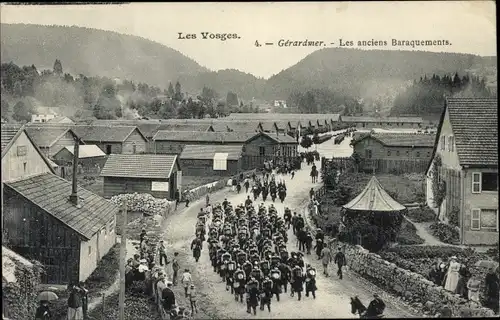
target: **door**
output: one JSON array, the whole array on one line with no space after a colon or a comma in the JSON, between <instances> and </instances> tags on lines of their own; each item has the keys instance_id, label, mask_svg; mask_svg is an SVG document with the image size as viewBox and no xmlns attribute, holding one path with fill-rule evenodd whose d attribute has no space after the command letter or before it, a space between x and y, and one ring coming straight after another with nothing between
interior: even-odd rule
<instances>
[{"instance_id":1,"label":"door","mask_svg":"<svg viewBox=\"0 0 500 320\"><path fill-rule=\"evenodd\" d=\"M109 155L111 154L112 150L112 146L110 145L106 145L106 154Z\"/></svg>"}]
</instances>

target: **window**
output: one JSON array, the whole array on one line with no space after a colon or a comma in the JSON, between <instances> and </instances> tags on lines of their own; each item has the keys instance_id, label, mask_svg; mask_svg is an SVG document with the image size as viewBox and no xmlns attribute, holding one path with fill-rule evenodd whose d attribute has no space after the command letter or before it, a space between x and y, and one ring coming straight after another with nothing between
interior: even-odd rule
<instances>
[{"instance_id":1,"label":"window","mask_svg":"<svg viewBox=\"0 0 500 320\"><path fill-rule=\"evenodd\" d=\"M472 172L472 193L480 193L484 191L498 191L498 174L495 172Z\"/></svg>"},{"instance_id":2,"label":"window","mask_svg":"<svg viewBox=\"0 0 500 320\"><path fill-rule=\"evenodd\" d=\"M134 143L132 146L132 153L135 154L136 154L136 146Z\"/></svg>"},{"instance_id":3,"label":"window","mask_svg":"<svg viewBox=\"0 0 500 320\"><path fill-rule=\"evenodd\" d=\"M109 232L110 234L114 232L114 221L111 221L109 224Z\"/></svg>"},{"instance_id":4,"label":"window","mask_svg":"<svg viewBox=\"0 0 500 320\"><path fill-rule=\"evenodd\" d=\"M498 173L487 172L483 172L482 174L481 172L481 191L498 191Z\"/></svg>"},{"instance_id":5,"label":"window","mask_svg":"<svg viewBox=\"0 0 500 320\"><path fill-rule=\"evenodd\" d=\"M400 151L398 151L400 150L396 151L396 155L399 156L400 156Z\"/></svg>"},{"instance_id":6,"label":"window","mask_svg":"<svg viewBox=\"0 0 500 320\"><path fill-rule=\"evenodd\" d=\"M418 150L416 153L416 157L420 157L420 153Z\"/></svg>"},{"instance_id":7,"label":"window","mask_svg":"<svg viewBox=\"0 0 500 320\"><path fill-rule=\"evenodd\" d=\"M447 137L443 136L441 138L441 150L444 151L446 150L446 138Z\"/></svg>"},{"instance_id":8,"label":"window","mask_svg":"<svg viewBox=\"0 0 500 320\"><path fill-rule=\"evenodd\" d=\"M27 146L17 146L17 156L25 156L27 153Z\"/></svg>"},{"instance_id":9,"label":"window","mask_svg":"<svg viewBox=\"0 0 500 320\"><path fill-rule=\"evenodd\" d=\"M88 255L90 256L92 253L92 248L89 244L88 249Z\"/></svg>"},{"instance_id":10,"label":"window","mask_svg":"<svg viewBox=\"0 0 500 320\"><path fill-rule=\"evenodd\" d=\"M387 156L391 156L391 152L389 149L387 152Z\"/></svg>"},{"instance_id":11,"label":"window","mask_svg":"<svg viewBox=\"0 0 500 320\"><path fill-rule=\"evenodd\" d=\"M452 152L453 150L454 152L454 138L453 136L449 136L448 139L448 151Z\"/></svg>"},{"instance_id":12,"label":"window","mask_svg":"<svg viewBox=\"0 0 500 320\"><path fill-rule=\"evenodd\" d=\"M497 231L498 231L498 210L496 209L481 209L480 212L480 228L483 229L491 229Z\"/></svg>"},{"instance_id":13,"label":"window","mask_svg":"<svg viewBox=\"0 0 500 320\"><path fill-rule=\"evenodd\" d=\"M23 163L24 173L26 173L27 169L27 162L25 162Z\"/></svg>"},{"instance_id":14,"label":"window","mask_svg":"<svg viewBox=\"0 0 500 320\"><path fill-rule=\"evenodd\" d=\"M107 239L107 227L106 227L102 229L102 231L104 234L105 239Z\"/></svg>"},{"instance_id":15,"label":"window","mask_svg":"<svg viewBox=\"0 0 500 320\"><path fill-rule=\"evenodd\" d=\"M480 193L481 191L481 173L479 172L473 172L472 175L472 193Z\"/></svg>"},{"instance_id":16,"label":"window","mask_svg":"<svg viewBox=\"0 0 500 320\"><path fill-rule=\"evenodd\" d=\"M471 230L480 230L480 209L472 209L471 216Z\"/></svg>"},{"instance_id":17,"label":"window","mask_svg":"<svg viewBox=\"0 0 500 320\"><path fill-rule=\"evenodd\" d=\"M264 156L265 154L265 147L261 146L259 148L259 154L260 156Z\"/></svg>"},{"instance_id":18,"label":"window","mask_svg":"<svg viewBox=\"0 0 500 320\"><path fill-rule=\"evenodd\" d=\"M107 155L111 154L112 150L112 146L110 145L106 145L106 154L109 154Z\"/></svg>"},{"instance_id":19,"label":"window","mask_svg":"<svg viewBox=\"0 0 500 320\"><path fill-rule=\"evenodd\" d=\"M372 157L372 150L368 150L370 149L366 150L365 151L365 156L367 159L371 159Z\"/></svg>"}]
</instances>

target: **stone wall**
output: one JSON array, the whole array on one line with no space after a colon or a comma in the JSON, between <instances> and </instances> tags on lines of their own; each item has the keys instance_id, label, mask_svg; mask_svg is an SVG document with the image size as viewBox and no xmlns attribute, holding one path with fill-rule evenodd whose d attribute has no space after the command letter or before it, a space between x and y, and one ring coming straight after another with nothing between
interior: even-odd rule
<instances>
[{"instance_id":1,"label":"stone wall","mask_svg":"<svg viewBox=\"0 0 500 320\"><path fill-rule=\"evenodd\" d=\"M347 262L350 269L365 278L375 283L383 288L400 296L405 300L417 308L422 309L428 314L433 315L439 312L444 305L447 305L451 310L454 317L490 317L494 316L493 310L480 306L478 303L461 298L459 295L453 294L441 287L436 285L421 275L401 268L383 259L378 255L370 252L360 246L345 245L345 253ZM306 218L306 223L314 234L316 229L311 221L307 204L304 208L304 215Z\"/></svg>"}]
</instances>

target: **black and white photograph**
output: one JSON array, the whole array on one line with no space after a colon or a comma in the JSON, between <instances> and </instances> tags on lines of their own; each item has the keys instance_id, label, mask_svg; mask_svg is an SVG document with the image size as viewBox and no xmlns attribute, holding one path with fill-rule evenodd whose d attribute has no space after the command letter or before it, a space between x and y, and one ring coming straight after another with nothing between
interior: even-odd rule
<instances>
[{"instance_id":1,"label":"black and white photograph","mask_svg":"<svg viewBox=\"0 0 500 320\"><path fill-rule=\"evenodd\" d=\"M322 2L216 2L0 3L2 302L2 320L347 319L458 318L499 318L499 275L498 134L496 1L328 1Z\"/></svg>"}]
</instances>

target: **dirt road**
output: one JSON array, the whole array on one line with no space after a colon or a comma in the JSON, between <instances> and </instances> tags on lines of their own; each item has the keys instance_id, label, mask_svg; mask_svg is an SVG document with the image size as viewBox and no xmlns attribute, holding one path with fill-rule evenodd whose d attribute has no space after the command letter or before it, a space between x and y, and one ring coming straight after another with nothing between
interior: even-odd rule
<instances>
[{"instance_id":1,"label":"dirt road","mask_svg":"<svg viewBox=\"0 0 500 320\"><path fill-rule=\"evenodd\" d=\"M231 294L225 290L225 285L211 267L208 255L208 250L205 243L200 261L195 264L194 259L189 258L189 267L192 272L194 281L201 295L200 302L203 308L198 317L203 318L209 314L216 314L218 318L286 318L290 319L305 318L352 318L349 301L350 296L358 295L362 302L366 305L371 301L373 293L378 292L386 303L387 307L385 313L385 317L397 317L401 318L414 317L409 311L407 307L394 297L382 292L372 284L353 273L347 272L342 280L338 280L335 274L336 270L332 267L329 279L322 275L321 266L314 255L306 256L306 263L311 263L318 271L317 283L318 289L316 299L307 298L297 301L297 297L292 298L288 294L284 294L280 302L272 301L271 312L259 310L256 316L246 313L246 305L236 302ZM197 214L204 201L198 201L186 210L170 218L166 231L166 241L170 248L183 254L190 254L190 244L194 236ZM304 164L303 169L297 172L293 181L290 176L284 177L289 192L283 206L278 200L274 205L282 216L285 205L298 211L299 207L308 197L308 191L313 185L309 176L310 168ZM228 190L211 195L212 202L222 202L226 197L234 206L245 201L247 195L243 191L239 194ZM290 230L288 247L288 251L297 251L295 237ZM181 295L178 299L180 304L189 306L189 302ZM272 202L268 198L266 206Z\"/></svg>"}]
</instances>

